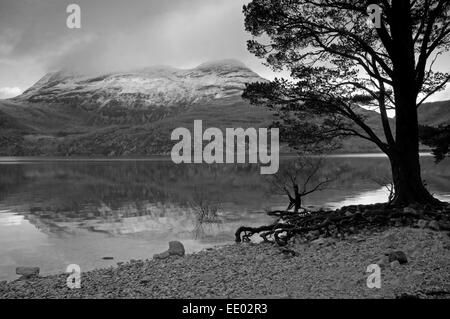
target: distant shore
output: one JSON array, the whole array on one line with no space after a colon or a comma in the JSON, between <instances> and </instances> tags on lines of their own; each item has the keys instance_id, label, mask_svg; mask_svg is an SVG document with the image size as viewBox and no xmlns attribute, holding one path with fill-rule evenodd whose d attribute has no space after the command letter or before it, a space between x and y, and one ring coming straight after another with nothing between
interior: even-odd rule
<instances>
[{"instance_id":1,"label":"distant shore","mask_svg":"<svg viewBox=\"0 0 450 319\"><path fill-rule=\"evenodd\" d=\"M390 298L407 297L430 298L450 298L450 236L445 232L419 228L396 227L380 232L362 233L343 240L329 239L311 243L294 243L286 249L270 244L233 244L179 257L171 257L161 260L131 261L113 268L99 269L81 273L81 289L69 289L66 284L67 274L31 278L0 283L0 298ZM381 266L381 288L367 288L368 275L367 267L373 263ZM396 262L381 264L382 256L393 251L403 251L409 261L403 265Z\"/></svg>"},{"instance_id":2,"label":"distant shore","mask_svg":"<svg viewBox=\"0 0 450 319\"><path fill-rule=\"evenodd\" d=\"M21 161L163 161L170 160L170 154L154 154L156 155L140 156L49 156L45 155L33 156L0 156L0 162ZM356 152L354 153L335 153L316 155L305 155L308 157L323 157L327 158L344 157L387 157L386 153L378 152ZM280 153L280 158L283 159L295 158L299 155L295 153ZM420 152L420 156L424 156L428 157L434 155L428 151Z\"/></svg>"}]
</instances>

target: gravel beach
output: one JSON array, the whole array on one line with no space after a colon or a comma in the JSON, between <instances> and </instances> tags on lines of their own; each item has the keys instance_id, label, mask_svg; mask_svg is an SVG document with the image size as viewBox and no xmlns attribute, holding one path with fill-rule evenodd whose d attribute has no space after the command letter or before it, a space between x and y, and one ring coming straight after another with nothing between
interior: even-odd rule
<instances>
[{"instance_id":1,"label":"gravel beach","mask_svg":"<svg viewBox=\"0 0 450 319\"><path fill-rule=\"evenodd\" d=\"M283 248L267 243L257 244L243 243L214 248L181 257L171 257L161 260L131 261L112 268L95 270L81 273L81 289L69 289L66 284L67 274L31 278L0 283L0 298L394 298L399 297L450 298L450 238L448 233L419 228L399 227L377 232L356 235L345 240L323 239L310 243L296 243ZM367 288L368 266L376 263L381 265L381 288ZM399 250L406 254L408 263L387 262L384 254Z\"/></svg>"}]
</instances>

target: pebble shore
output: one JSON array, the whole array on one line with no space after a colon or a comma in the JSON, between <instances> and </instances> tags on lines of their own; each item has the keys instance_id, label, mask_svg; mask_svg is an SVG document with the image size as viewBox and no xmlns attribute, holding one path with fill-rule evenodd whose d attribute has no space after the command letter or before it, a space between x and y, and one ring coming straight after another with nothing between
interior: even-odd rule
<instances>
[{"instance_id":1,"label":"pebble shore","mask_svg":"<svg viewBox=\"0 0 450 319\"><path fill-rule=\"evenodd\" d=\"M247 243L235 244L209 249L182 257L173 257L124 263L112 268L100 269L81 273L81 289L69 289L66 284L67 274L30 278L0 283L0 298L389 298L408 297L431 298L450 298L450 235L446 232L417 228L400 227L378 232L355 235L344 240L326 239L312 243L294 243L284 249L268 243L255 244ZM381 288L367 288L367 279L369 275L366 268L371 264L381 264ZM385 263L380 262L385 254L394 251L404 251L409 262L401 265L397 262Z\"/></svg>"}]
</instances>

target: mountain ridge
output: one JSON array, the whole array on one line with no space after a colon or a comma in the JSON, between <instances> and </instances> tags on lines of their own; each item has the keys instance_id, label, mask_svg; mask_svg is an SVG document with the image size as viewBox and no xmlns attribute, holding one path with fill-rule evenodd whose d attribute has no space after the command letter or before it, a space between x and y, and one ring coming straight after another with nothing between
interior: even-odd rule
<instances>
[{"instance_id":1,"label":"mountain ridge","mask_svg":"<svg viewBox=\"0 0 450 319\"><path fill-rule=\"evenodd\" d=\"M36 155L49 156L118 156L168 154L173 143L170 138L171 131L177 127L192 128L194 119L202 119L205 127L268 127L275 118L267 108L254 106L240 96L247 82L266 81L238 60L207 61L192 69L181 69L168 66L153 66L130 71L113 72L102 74L79 74L67 70L48 73L20 96L0 102L0 156ZM435 104L423 105L419 109L420 124L433 125L449 121L449 100ZM342 152L368 152L377 151L376 147L365 141L351 138L345 141ZM362 110L371 124L381 133L381 126L377 112Z\"/></svg>"}]
</instances>

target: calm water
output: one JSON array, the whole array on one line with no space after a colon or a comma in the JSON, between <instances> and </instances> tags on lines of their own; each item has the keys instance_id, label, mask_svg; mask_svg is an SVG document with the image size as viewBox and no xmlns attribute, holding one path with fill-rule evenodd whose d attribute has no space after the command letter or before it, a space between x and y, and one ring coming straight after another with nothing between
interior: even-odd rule
<instances>
[{"instance_id":1,"label":"calm water","mask_svg":"<svg viewBox=\"0 0 450 319\"><path fill-rule=\"evenodd\" d=\"M15 270L17 266L39 266L43 274L64 272L68 264L79 264L83 272L93 268L111 266L118 262L133 259L150 259L153 254L166 250L169 240L181 240L189 253L233 241L233 232L241 225L258 225L267 223L272 220L264 214L265 209L286 208L286 197L275 193L267 176L261 176L257 165L175 165L169 159L133 160L47 160L0 158L0 280L16 279ZM389 177L388 159L378 156L359 156L340 156L327 158L319 172L316 180L330 176L334 178L328 189L305 198L305 206L333 208L351 204L382 202L386 200L388 193L382 185ZM431 157L422 157L423 176L430 190L443 200L450 201L450 163L448 159L436 166ZM220 204L215 218L201 218L196 207L201 202ZM281 168L288 167L293 159L282 159ZM113 257L115 260L104 260L103 257Z\"/></svg>"}]
</instances>

